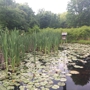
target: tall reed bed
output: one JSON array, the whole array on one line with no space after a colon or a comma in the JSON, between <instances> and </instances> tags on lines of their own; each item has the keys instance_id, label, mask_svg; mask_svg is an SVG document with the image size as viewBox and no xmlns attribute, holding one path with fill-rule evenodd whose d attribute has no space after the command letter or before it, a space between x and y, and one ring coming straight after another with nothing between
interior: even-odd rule
<instances>
[{"instance_id":1,"label":"tall reed bed","mask_svg":"<svg viewBox=\"0 0 90 90\"><path fill-rule=\"evenodd\" d=\"M26 39L25 41L26 36L24 34L22 35L21 36L18 30L9 31L7 30L3 31L1 31L0 35L1 33L0 37L1 35L0 39L1 43L0 41L1 49L2 54L3 52L5 66L7 71L10 69L12 69L13 73L15 71L15 67L19 65L21 60L21 57L23 57L25 52L25 48L26 42L25 44Z\"/></svg>"},{"instance_id":2,"label":"tall reed bed","mask_svg":"<svg viewBox=\"0 0 90 90\"><path fill-rule=\"evenodd\" d=\"M39 51L43 52L44 53L51 53L49 52L58 50L58 45L59 47L61 35L60 32L59 32L52 30L45 29L45 30L40 31L42 32L36 33L36 36L35 33L33 33L30 40L31 42L31 46L35 46L31 48L31 49L35 47L36 50ZM34 38L35 36L35 40Z\"/></svg>"}]
</instances>

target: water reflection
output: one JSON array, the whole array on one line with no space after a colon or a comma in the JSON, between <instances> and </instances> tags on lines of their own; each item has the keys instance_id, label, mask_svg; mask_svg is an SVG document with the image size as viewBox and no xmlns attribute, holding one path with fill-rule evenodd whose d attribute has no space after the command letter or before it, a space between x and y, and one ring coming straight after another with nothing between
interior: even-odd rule
<instances>
[{"instance_id":1,"label":"water reflection","mask_svg":"<svg viewBox=\"0 0 90 90\"><path fill-rule=\"evenodd\" d=\"M76 68L72 65L68 65L68 69L71 70L75 70L79 72L79 74L75 75L73 74L71 77L75 84L78 85L84 86L85 85L88 83L89 83L90 79L90 63L88 58L87 63L85 63L85 64L78 61L73 61L77 64L75 65L83 66L83 68ZM86 60L85 58L84 60Z\"/></svg>"},{"instance_id":2,"label":"water reflection","mask_svg":"<svg viewBox=\"0 0 90 90\"><path fill-rule=\"evenodd\" d=\"M67 90L66 87L66 82L64 87L63 85L63 90Z\"/></svg>"}]
</instances>

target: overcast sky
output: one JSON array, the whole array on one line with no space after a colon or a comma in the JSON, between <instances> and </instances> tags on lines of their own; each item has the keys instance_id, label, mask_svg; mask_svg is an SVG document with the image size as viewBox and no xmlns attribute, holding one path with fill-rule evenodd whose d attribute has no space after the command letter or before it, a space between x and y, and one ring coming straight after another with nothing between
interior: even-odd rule
<instances>
[{"instance_id":1,"label":"overcast sky","mask_svg":"<svg viewBox=\"0 0 90 90\"><path fill-rule=\"evenodd\" d=\"M66 11L68 1L71 1L69 0L15 0L16 2L21 3L27 2L32 9L33 11L37 13L39 9L45 9L46 11L50 11L57 14L60 13L62 13Z\"/></svg>"}]
</instances>

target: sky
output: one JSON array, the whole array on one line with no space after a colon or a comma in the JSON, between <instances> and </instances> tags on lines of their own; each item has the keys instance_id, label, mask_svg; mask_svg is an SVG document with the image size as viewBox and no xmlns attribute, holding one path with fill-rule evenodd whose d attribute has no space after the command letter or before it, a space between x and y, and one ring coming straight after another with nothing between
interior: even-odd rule
<instances>
[{"instance_id":1,"label":"sky","mask_svg":"<svg viewBox=\"0 0 90 90\"><path fill-rule=\"evenodd\" d=\"M30 7L31 9L32 7L32 10L36 13L37 13L39 9L45 9L45 11L51 11L52 13L59 14L65 12L66 12L67 5L68 1L71 1L69 0L14 0L18 3L26 3L27 2Z\"/></svg>"}]
</instances>

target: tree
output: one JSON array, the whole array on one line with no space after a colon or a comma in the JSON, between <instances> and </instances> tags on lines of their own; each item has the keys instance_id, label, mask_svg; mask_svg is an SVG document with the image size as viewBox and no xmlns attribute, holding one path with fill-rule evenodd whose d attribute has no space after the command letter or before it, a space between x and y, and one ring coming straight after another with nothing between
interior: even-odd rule
<instances>
[{"instance_id":1,"label":"tree","mask_svg":"<svg viewBox=\"0 0 90 90\"><path fill-rule=\"evenodd\" d=\"M65 13L60 14L60 27L65 28L67 27L67 23L66 18L67 12L63 12Z\"/></svg>"},{"instance_id":2,"label":"tree","mask_svg":"<svg viewBox=\"0 0 90 90\"><path fill-rule=\"evenodd\" d=\"M30 28L33 27L35 25L37 25L37 20L36 22L35 16L33 11L28 5L27 3L26 5L26 3L22 5L14 2L14 0L0 0L0 24L3 28L7 27L9 29L14 29L15 28L23 30L28 30L29 26Z\"/></svg>"},{"instance_id":3,"label":"tree","mask_svg":"<svg viewBox=\"0 0 90 90\"><path fill-rule=\"evenodd\" d=\"M45 9L40 9L37 15L36 14L37 18L38 22L39 22L40 28L44 28L48 27L51 19L50 15L51 17L50 13L52 13L44 10Z\"/></svg>"},{"instance_id":4,"label":"tree","mask_svg":"<svg viewBox=\"0 0 90 90\"><path fill-rule=\"evenodd\" d=\"M58 28L60 25L60 20L59 16L55 14L50 11L46 11L43 9L39 10L39 11L37 15L37 21L39 22L40 28L45 28L49 27L54 28Z\"/></svg>"},{"instance_id":5,"label":"tree","mask_svg":"<svg viewBox=\"0 0 90 90\"><path fill-rule=\"evenodd\" d=\"M89 20L90 16L90 0L71 0L68 4L67 8L68 10L67 18L68 24L68 25L72 27L76 27L86 25L88 25L89 27L90 23L90 18Z\"/></svg>"}]
</instances>

